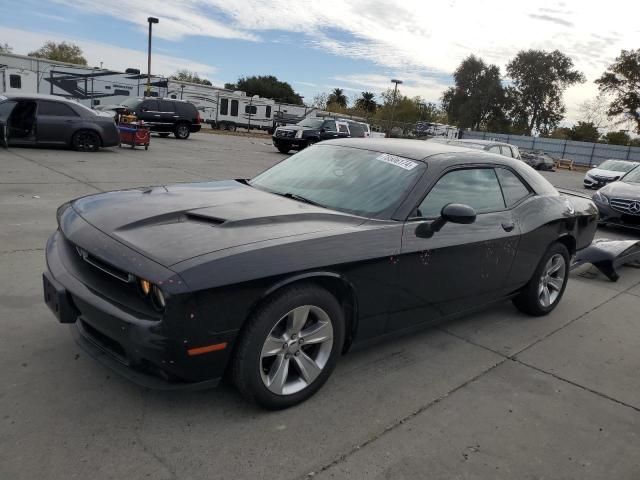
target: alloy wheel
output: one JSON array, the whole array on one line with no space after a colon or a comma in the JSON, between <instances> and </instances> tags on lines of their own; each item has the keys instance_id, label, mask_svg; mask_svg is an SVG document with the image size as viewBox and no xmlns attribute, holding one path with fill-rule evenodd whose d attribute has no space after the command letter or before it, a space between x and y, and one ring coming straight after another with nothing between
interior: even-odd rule
<instances>
[{"instance_id":1,"label":"alloy wheel","mask_svg":"<svg viewBox=\"0 0 640 480\"><path fill-rule=\"evenodd\" d=\"M320 374L329 360L332 351L334 335L332 322L327 313L319 307L311 305L304 305L293 309L280 318L267 337L263 345L260 356L260 372L263 383L270 391L278 395L290 395L298 392L309 386Z\"/></svg>"},{"instance_id":2,"label":"alloy wheel","mask_svg":"<svg viewBox=\"0 0 640 480\"><path fill-rule=\"evenodd\" d=\"M562 290L565 281L566 269L566 265L564 257L556 252L548 261L542 273L538 288L538 297L541 304L545 308L550 306L556 302Z\"/></svg>"}]
</instances>

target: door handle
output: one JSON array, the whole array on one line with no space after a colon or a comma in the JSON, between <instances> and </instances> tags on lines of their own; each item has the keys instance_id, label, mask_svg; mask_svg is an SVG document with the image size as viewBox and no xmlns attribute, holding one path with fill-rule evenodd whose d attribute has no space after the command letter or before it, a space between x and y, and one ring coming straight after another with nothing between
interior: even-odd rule
<instances>
[{"instance_id":1,"label":"door handle","mask_svg":"<svg viewBox=\"0 0 640 480\"><path fill-rule=\"evenodd\" d=\"M502 228L507 232L511 232L515 227L515 224L512 222L503 222L502 224Z\"/></svg>"}]
</instances>

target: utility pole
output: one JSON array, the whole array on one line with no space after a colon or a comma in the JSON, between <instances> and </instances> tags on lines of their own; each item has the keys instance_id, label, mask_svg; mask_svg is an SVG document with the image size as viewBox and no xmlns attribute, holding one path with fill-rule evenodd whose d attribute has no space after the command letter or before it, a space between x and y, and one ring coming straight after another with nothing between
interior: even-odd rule
<instances>
[{"instance_id":1,"label":"utility pole","mask_svg":"<svg viewBox=\"0 0 640 480\"><path fill-rule=\"evenodd\" d=\"M154 17L148 17L147 21L149 25L148 34L148 63L147 84L146 89L145 96L150 96L151 92L151 56L152 34L152 24L159 24L159 19Z\"/></svg>"},{"instance_id":2,"label":"utility pole","mask_svg":"<svg viewBox=\"0 0 640 480\"><path fill-rule=\"evenodd\" d=\"M391 117L390 123L388 129L388 136L391 137L391 131L393 127L393 121L395 112L398 84L402 84L404 82L401 80L395 79L391 79L391 82L395 84L393 97L393 101Z\"/></svg>"}]
</instances>

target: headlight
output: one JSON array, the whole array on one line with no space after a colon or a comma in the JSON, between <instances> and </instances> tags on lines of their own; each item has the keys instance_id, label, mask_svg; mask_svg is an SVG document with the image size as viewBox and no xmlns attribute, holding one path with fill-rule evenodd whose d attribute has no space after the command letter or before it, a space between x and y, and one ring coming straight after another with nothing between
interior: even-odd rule
<instances>
[{"instance_id":1,"label":"headlight","mask_svg":"<svg viewBox=\"0 0 640 480\"><path fill-rule=\"evenodd\" d=\"M298 139L302 138L303 132L302 130L298 130L295 135L295 138Z\"/></svg>"},{"instance_id":2,"label":"headlight","mask_svg":"<svg viewBox=\"0 0 640 480\"><path fill-rule=\"evenodd\" d=\"M141 296L147 299L157 311L163 311L166 306L166 302L165 297L160 287L143 278L138 278L137 282L139 291Z\"/></svg>"},{"instance_id":3,"label":"headlight","mask_svg":"<svg viewBox=\"0 0 640 480\"><path fill-rule=\"evenodd\" d=\"M609 199L605 195L598 191L593 196L593 200L598 203L609 205Z\"/></svg>"},{"instance_id":4,"label":"headlight","mask_svg":"<svg viewBox=\"0 0 640 480\"><path fill-rule=\"evenodd\" d=\"M152 283L147 280L143 279L139 279L138 284L139 282L140 292L141 292L143 296L148 296L152 289Z\"/></svg>"}]
</instances>

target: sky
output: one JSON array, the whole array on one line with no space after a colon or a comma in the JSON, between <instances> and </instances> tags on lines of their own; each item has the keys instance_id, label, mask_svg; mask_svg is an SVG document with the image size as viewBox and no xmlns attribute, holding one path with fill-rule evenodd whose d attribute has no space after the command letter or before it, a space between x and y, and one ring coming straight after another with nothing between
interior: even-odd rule
<instances>
[{"instance_id":1,"label":"sky","mask_svg":"<svg viewBox=\"0 0 640 480\"><path fill-rule=\"evenodd\" d=\"M590 0L542 1L501 0L233 0L183 0L136 2L128 0L21 0L0 0L0 44L8 43L16 54L25 54L40 47L47 40L74 42L81 47L90 65L119 70L131 67L146 71L147 16L159 17L161 23L154 25L152 73L166 75L185 68L211 80L217 87L246 75L271 74L288 83L311 104L315 94L339 87L350 97L366 90L379 94L391 85L390 78L403 79L402 93L438 103L444 89L453 84L452 71L471 53L499 66L506 83L506 65L521 49L559 50L570 56L587 81L566 91L564 98L567 108L566 124L579 120L579 104L598 95L594 82L622 50L640 48L640 1L620 0L611 3Z\"/></svg>"}]
</instances>

